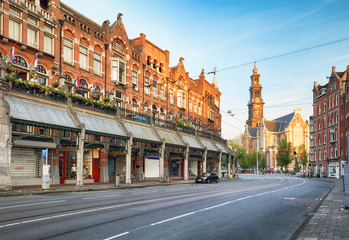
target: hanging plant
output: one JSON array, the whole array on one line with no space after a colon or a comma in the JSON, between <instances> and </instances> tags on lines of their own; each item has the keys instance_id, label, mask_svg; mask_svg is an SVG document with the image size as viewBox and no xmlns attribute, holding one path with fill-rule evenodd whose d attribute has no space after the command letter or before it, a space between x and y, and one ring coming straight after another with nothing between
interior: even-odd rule
<instances>
[{"instance_id":1,"label":"hanging plant","mask_svg":"<svg viewBox=\"0 0 349 240\"><path fill-rule=\"evenodd\" d=\"M9 65L8 65L6 69L8 72L15 72L16 70L13 66Z\"/></svg>"},{"instance_id":2,"label":"hanging plant","mask_svg":"<svg viewBox=\"0 0 349 240\"><path fill-rule=\"evenodd\" d=\"M38 78L38 75L35 73L31 73L31 78Z\"/></svg>"},{"instance_id":3,"label":"hanging plant","mask_svg":"<svg viewBox=\"0 0 349 240\"><path fill-rule=\"evenodd\" d=\"M91 93L90 97L94 100L98 100L99 99L99 95L94 93Z\"/></svg>"},{"instance_id":4,"label":"hanging plant","mask_svg":"<svg viewBox=\"0 0 349 240\"><path fill-rule=\"evenodd\" d=\"M83 89L81 88L76 88L76 93L78 94L82 94L83 93Z\"/></svg>"},{"instance_id":5,"label":"hanging plant","mask_svg":"<svg viewBox=\"0 0 349 240\"><path fill-rule=\"evenodd\" d=\"M56 88L60 85L59 84L57 81L55 82L51 85L55 88Z\"/></svg>"},{"instance_id":6,"label":"hanging plant","mask_svg":"<svg viewBox=\"0 0 349 240\"><path fill-rule=\"evenodd\" d=\"M105 103L106 101L106 103L110 101L110 97L106 97L102 100L104 100Z\"/></svg>"}]
</instances>

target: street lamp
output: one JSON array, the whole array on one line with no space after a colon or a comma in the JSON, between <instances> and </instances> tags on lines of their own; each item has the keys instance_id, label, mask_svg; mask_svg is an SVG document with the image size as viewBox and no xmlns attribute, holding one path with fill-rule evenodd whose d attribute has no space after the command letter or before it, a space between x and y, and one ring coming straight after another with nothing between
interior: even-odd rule
<instances>
[{"instance_id":1,"label":"street lamp","mask_svg":"<svg viewBox=\"0 0 349 240\"><path fill-rule=\"evenodd\" d=\"M61 78L62 72L62 27L64 24L64 20L60 19L61 20L58 20L60 27L60 47L59 62L60 60L59 69L59 75Z\"/></svg>"},{"instance_id":2,"label":"street lamp","mask_svg":"<svg viewBox=\"0 0 349 240\"><path fill-rule=\"evenodd\" d=\"M143 69L143 102L142 100L143 107L144 109L144 99L145 85L144 87L145 83L145 69L146 65L144 64L142 65Z\"/></svg>"},{"instance_id":3,"label":"street lamp","mask_svg":"<svg viewBox=\"0 0 349 240\"><path fill-rule=\"evenodd\" d=\"M109 47L110 46L106 43L105 45L104 43L105 51L105 94L104 92L106 98L107 84L107 51Z\"/></svg>"}]
</instances>

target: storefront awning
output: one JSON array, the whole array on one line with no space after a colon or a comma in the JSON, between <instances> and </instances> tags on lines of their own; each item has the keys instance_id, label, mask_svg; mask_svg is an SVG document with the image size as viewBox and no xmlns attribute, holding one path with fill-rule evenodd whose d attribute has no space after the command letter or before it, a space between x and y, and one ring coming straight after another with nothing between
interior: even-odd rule
<instances>
[{"instance_id":1,"label":"storefront awning","mask_svg":"<svg viewBox=\"0 0 349 240\"><path fill-rule=\"evenodd\" d=\"M27 100L22 99L11 96L5 96L5 100L9 103L10 107L10 117L14 119L25 120L25 121L42 123L51 125L60 126L77 129L77 127L72 119L69 114L67 109L50 105L43 103Z\"/></svg>"},{"instance_id":2,"label":"storefront awning","mask_svg":"<svg viewBox=\"0 0 349 240\"><path fill-rule=\"evenodd\" d=\"M219 152L219 151L214 145L212 141L211 143L211 141L200 138L199 139L204 146L206 146L208 151L212 151Z\"/></svg>"},{"instance_id":3,"label":"storefront awning","mask_svg":"<svg viewBox=\"0 0 349 240\"><path fill-rule=\"evenodd\" d=\"M165 139L166 144L169 144L181 146L185 146L185 145L181 140L177 134L172 132L160 130L158 130L159 136Z\"/></svg>"},{"instance_id":4,"label":"storefront awning","mask_svg":"<svg viewBox=\"0 0 349 240\"><path fill-rule=\"evenodd\" d=\"M203 148L200 144L196 139L197 138L186 135L183 135L181 134L183 141L187 144L189 144L189 147L199 149L203 149Z\"/></svg>"},{"instance_id":5,"label":"storefront awning","mask_svg":"<svg viewBox=\"0 0 349 240\"><path fill-rule=\"evenodd\" d=\"M126 122L124 122L124 124L128 131L132 133L134 139L144 140L152 142L161 142L161 141L156 135L151 127L142 126L137 124Z\"/></svg>"},{"instance_id":6,"label":"storefront awning","mask_svg":"<svg viewBox=\"0 0 349 240\"><path fill-rule=\"evenodd\" d=\"M103 133L122 137L127 137L127 135L126 134L115 120L90 114L88 114L77 112L77 116L80 121L80 122L85 124L86 131Z\"/></svg>"},{"instance_id":7,"label":"storefront awning","mask_svg":"<svg viewBox=\"0 0 349 240\"><path fill-rule=\"evenodd\" d=\"M228 148L224 146L220 143L215 143L215 144L219 150L222 150L222 153L229 154Z\"/></svg>"}]
</instances>

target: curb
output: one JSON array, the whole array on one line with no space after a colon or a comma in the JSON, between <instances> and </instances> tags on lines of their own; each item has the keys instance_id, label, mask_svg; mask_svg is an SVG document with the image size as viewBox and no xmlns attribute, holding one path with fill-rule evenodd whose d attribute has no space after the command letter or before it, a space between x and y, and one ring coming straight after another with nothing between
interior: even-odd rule
<instances>
[{"instance_id":1,"label":"curb","mask_svg":"<svg viewBox=\"0 0 349 240\"><path fill-rule=\"evenodd\" d=\"M304 220L298 227L295 231L290 237L289 240L296 240L308 224L313 216L313 214L317 212L321 205L328 196L333 190L335 186L336 182L335 181L331 181L326 179L325 181L331 182L332 184L331 188L329 190L319 202L312 210L307 213L308 215ZM321 180L319 179L314 179L317 180Z\"/></svg>"},{"instance_id":2,"label":"curb","mask_svg":"<svg viewBox=\"0 0 349 240\"><path fill-rule=\"evenodd\" d=\"M43 190L39 189L27 190L26 189L20 190L12 190L0 191L0 197L6 197L19 196L30 195L53 194L66 193L81 192L94 191L113 190L122 189L137 188L141 188L157 186L169 186L183 184L196 184L194 180L186 181L181 181L169 183L163 183L153 182L138 184L122 184L118 186L111 184L105 186L97 187L86 186L78 187L73 186L71 187L64 187L60 188ZM221 182L229 181L233 181L235 179L220 179Z\"/></svg>"}]
</instances>

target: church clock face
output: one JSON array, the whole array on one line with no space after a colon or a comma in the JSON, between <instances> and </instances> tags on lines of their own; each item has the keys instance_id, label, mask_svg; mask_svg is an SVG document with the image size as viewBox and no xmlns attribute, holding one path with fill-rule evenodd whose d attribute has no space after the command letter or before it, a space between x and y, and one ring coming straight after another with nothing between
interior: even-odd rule
<instances>
[{"instance_id":1,"label":"church clock face","mask_svg":"<svg viewBox=\"0 0 349 240\"><path fill-rule=\"evenodd\" d=\"M258 103L259 103L260 99L258 97L254 100Z\"/></svg>"}]
</instances>

